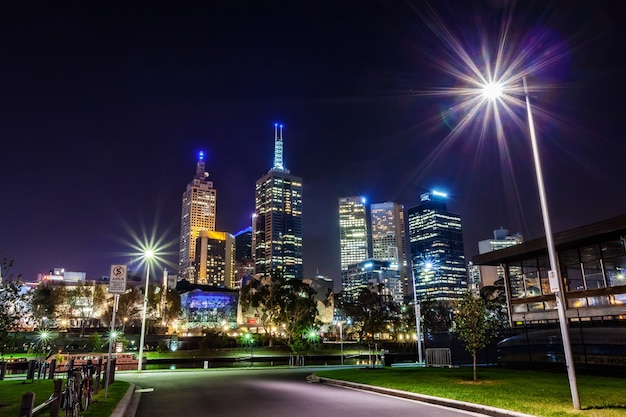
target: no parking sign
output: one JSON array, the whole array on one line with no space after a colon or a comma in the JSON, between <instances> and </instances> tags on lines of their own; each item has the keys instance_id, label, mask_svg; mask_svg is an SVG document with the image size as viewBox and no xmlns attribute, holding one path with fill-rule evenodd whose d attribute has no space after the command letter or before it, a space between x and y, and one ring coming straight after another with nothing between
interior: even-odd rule
<instances>
[{"instance_id":1,"label":"no parking sign","mask_svg":"<svg viewBox=\"0 0 626 417\"><path fill-rule=\"evenodd\" d=\"M111 265L111 269L109 285L109 293L117 294L121 294L125 293L126 289L127 269L127 265Z\"/></svg>"}]
</instances>

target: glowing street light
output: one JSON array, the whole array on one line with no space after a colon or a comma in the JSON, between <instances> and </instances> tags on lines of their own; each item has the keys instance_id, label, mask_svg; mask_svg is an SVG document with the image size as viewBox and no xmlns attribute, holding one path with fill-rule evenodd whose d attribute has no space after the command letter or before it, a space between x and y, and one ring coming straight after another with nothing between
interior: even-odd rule
<instances>
[{"instance_id":1,"label":"glowing street light","mask_svg":"<svg viewBox=\"0 0 626 417\"><path fill-rule=\"evenodd\" d=\"M154 251L150 249L146 249L144 253L145 262L146 268L146 277L144 291L144 298L142 316L142 322L140 340L138 359L138 371L142 370L143 353L145 340L147 304L148 300L148 291L150 268L150 261L154 255Z\"/></svg>"},{"instance_id":2,"label":"glowing street light","mask_svg":"<svg viewBox=\"0 0 626 417\"><path fill-rule=\"evenodd\" d=\"M528 89L525 75L522 78L526 109L528 126L532 149L536 178L538 189L550 264L549 276L551 288L555 295L566 365L574 408L580 410L580 403L577 388L575 371L569 336L568 324L565 309L565 297L558 267L556 252L551 227L541 165ZM495 105L504 98L505 93L501 82L489 81L482 86L482 94L485 99L489 100L494 107L494 112L498 112Z\"/></svg>"}]
</instances>

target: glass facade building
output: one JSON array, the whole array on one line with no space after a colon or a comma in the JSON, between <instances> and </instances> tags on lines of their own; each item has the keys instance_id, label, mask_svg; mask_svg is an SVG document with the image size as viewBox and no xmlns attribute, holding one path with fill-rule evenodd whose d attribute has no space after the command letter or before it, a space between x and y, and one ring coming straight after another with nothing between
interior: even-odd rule
<instances>
[{"instance_id":1,"label":"glass facade building","mask_svg":"<svg viewBox=\"0 0 626 417\"><path fill-rule=\"evenodd\" d=\"M290 174L289 170L284 168L282 158L283 153L282 138L283 126L276 124L275 129L275 150L274 167L265 175L256 182L255 193L255 213L253 217L252 243L255 266L255 273L264 275L273 270L282 270L286 278L303 278L303 242L302 219L302 178Z\"/></svg>"},{"instance_id":2,"label":"glass facade building","mask_svg":"<svg viewBox=\"0 0 626 417\"><path fill-rule=\"evenodd\" d=\"M563 283L566 301L567 315L570 321L587 321L626 320L626 270L626 254L624 242L626 234L626 215L590 225L555 234L554 239L559 268L558 274ZM540 238L504 249L475 256L472 261L477 265L501 266L504 272L507 302L512 325L520 325L555 322L558 320L555 297L551 290L548 277L550 266L545 238Z\"/></svg>"},{"instance_id":3,"label":"glass facade building","mask_svg":"<svg viewBox=\"0 0 626 417\"><path fill-rule=\"evenodd\" d=\"M404 215L404 208L402 204L391 202L386 202L382 203L371 203L370 208L371 228L372 258L377 259L390 261L396 263L402 279L403 291L408 294L407 264L406 251L406 239Z\"/></svg>"},{"instance_id":4,"label":"glass facade building","mask_svg":"<svg viewBox=\"0 0 626 417\"><path fill-rule=\"evenodd\" d=\"M340 255L341 270L344 271L348 269L349 265L356 264L370 258L369 249L367 211L366 198L354 196L352 197L343 197L338 199L339 215Z\"/></svg>"},{"instance_id":5,"label":"glass facade building","mask_svg":"<svg viewBox=\"0 0 626 417\"><path fill-rule=\"evenodd\" d=\"M409 241L413 272L415 280L415 290L418 301L451 301L459 298L468 287L460 216L447 210L447 195L437 192L422 194L420 204L408 210L408 225Z\"/></svg>"}]
</instances>

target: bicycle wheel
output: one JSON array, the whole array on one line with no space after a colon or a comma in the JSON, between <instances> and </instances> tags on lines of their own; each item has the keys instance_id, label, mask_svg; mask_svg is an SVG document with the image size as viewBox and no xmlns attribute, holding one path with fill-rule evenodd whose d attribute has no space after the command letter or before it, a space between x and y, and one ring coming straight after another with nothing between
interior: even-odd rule
<instances>
[{"instance_id":1,"label":"bicycle wheel","mask_svg":"<svg viewBox=\"0 0 626 417\"><path fill-rule=\"evenodd\" d=\"M81 412L82 411L86 411L91 403L92 401L92 396L91 391L89 385L85 380L81 385L80 394L80 402L79 400Z\"/></svg>"}]
</instances>

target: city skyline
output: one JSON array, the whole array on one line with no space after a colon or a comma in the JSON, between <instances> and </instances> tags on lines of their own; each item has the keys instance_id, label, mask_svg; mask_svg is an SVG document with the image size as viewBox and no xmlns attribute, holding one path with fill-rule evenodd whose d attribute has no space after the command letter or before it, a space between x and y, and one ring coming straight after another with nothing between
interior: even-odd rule
<instances>
[{"instance_id":1,"label":"city skyline","mask_svg":"<svg viewBox=\"0 0 626 417\"><path fill-rule=\"evenodd\" d=\"M457 2L453 8L420 2L391 6L382 2L303 5L276 3L246 7L205 5L179 7L124 5L57 7L43 4L33 9L16 3L7 15L14 17L3 28L5 52L2 137L4 146L0 182L4 195L0 221L0 256L15 260L14 271L30 281L56 267L86 272L89 280L109 273L109 266L139 256L129 243L145 232L165 242L173 242L166 258L177 265L181 194L192 176L197 151L206 150L206 169L218 195L215 229L234 233L249 226L254 207L254 185L273 162L272 126L277 120L285 124L285 165L303 181L304 276L310 277L318 273L340 280L337 198L362 194L371 202L395 201L409 208L418 203L420 194L439 188L449 192L449 210L462 216L466 261L478 252L478 243L501 226L530 240L544 235L526 130L510 121L503 126L510 134L507 154L495 144L495 134L481 139L469 128L453 142L445 141L460 116L447 111L455 100L429 93L458 82L441 68L441 60L455 59L428 25L438 15L466 45L493 29L506 13L494 1L480 5ZM550 54L555 44L563 51L552 64L529 75L530 85L550 84L550 88L532 94L553 228L556 232L626 213L626 198L621 191L623 143L619 101L626 89L618 80L625 67L620 52L625 10L619 2L554 1L517 4L511 14L511 39L540 39L543 43L529 50L530 60ZM478 41L469 55L481 55Z\"/></svg>"}]
</instances>

